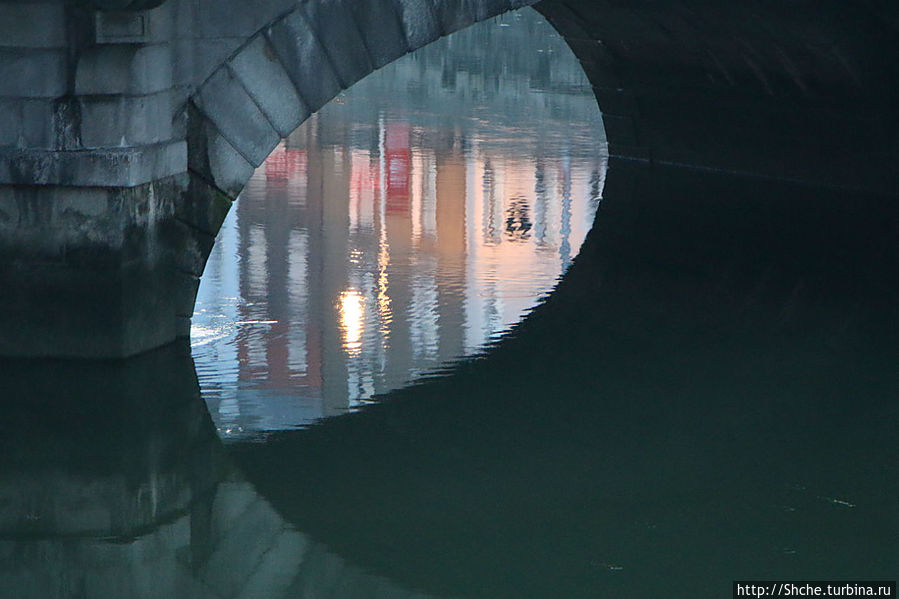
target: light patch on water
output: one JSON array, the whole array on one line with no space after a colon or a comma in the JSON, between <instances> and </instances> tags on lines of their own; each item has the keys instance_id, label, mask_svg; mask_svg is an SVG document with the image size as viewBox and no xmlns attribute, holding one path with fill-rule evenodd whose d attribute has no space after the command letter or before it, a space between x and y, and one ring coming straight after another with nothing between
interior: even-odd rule
<instances>
[{"instance_id":1,"label":"light patch on water","mask_svg":"<svg viewBox=\"0 0 899 599\"><path fill-rule=\"evenodd\" d=\"M856 504L846 500L838 498L826 496L818 496L818 498L830 504L851 509L857 507Z\"/></svg>"}]
</instances>

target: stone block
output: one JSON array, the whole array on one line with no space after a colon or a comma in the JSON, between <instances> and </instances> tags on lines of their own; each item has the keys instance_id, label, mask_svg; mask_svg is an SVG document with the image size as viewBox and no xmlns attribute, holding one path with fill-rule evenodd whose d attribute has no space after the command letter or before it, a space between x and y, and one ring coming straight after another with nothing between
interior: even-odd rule
<instances>
[{"instance_id":1,"label":"stone block","mask_svg":"<svg viewBox=\"0 0 899 599\"><path fill-rule=\"evenodd\" d=\"M221 68L203 86L193 100L196 105L230 143L237 150L254 166L259 166L279 141L281 137L242 84L228 68Z\"/></svg>"},{"instance_id":2,"label":"stone block","mask_svg":"<svg viewBox=\"0 0 899 599\"><path fill-rule=\"evenodd\" d=\"M267 30L266 35L289 74L301 97L310 111L315 111L336 95L341 88L339 80L331 62L308 22L299 11L295 11Z\"/></svg>"},{"instance_id":3,"label":"stone block","mask_svg":"<svg viewBox=\"0 0 899 599\"><path fill-rule=\"evenodd\" d=\"M148 41L150 30L147 15L137 12L99 12L95 12L95 33L97 42L103 44L128 43L139 43Z\"/></svg>"},{"instance_id":4,"label":"stone block","mask_svg":"<svg viewBox=\"0 0 899 599\"><path fill-rule=\"evenodd\" d=\"M195 106L191 105L188 108L188 168L194 173L232 198L236 198L254 171L254 166L223 137L214 124L204 117Z\"/></svg>"},{"instance_id":5,"label":"stone block","mask_svg":"<svg viewBox=\"0 0 899 599\"><path fill-rule=\"evenodd\" d=\"M172 17L174 24L174 33L175 39L191 39L195 37L197 29L197 7L197 2L187 2L179 1L172 4Z\"/></svg>"},{"instance_id":6,"label":"stone block","mask_svg":"<svg viewBox=\"0 0 899 599\"><path fill-rule=\"evenodd\" d=\"M49 149L54 147L56 138L54 126L54 100L39 98L0 98L0 147L37 148Z\"/></svg>"},{"instance_id":7,"label":"stone block","mask_svg":"<svg viewBox=\"0 0 899 599\"><path fill-rule=\"evenodd\" d=\"M166 141L172 138L172 115L173 95L169 89L155 94L136 96L109 95L105 96L86 96L79 98L81 125L81 143L86 148L132 147Z\"/></svg>"},{"instance_id":8,"label":"stone block","mask_svg":"<svg viewBox=\"0 0 899 599\"><path fill-rule=\"evenodd\" d=\"M199 38L191 41L192 47L181 50L190 56L190 66L186 60L184 65L175 65L176 79L179 85L185 84L191 87L196 87L208 78L215 71L219 68L245 43L247 38L229 37L206 39ZM193 70L187 71L188 65Z\"/></svg>"},{"instance_id":9,"label":"stone block","mask_svg":"<svg viewBox=\"0 0 899 599\"><path fill-rule=\"evenodd\" d=\"M0 147L17 145L19 139L21 134L21 111L20 100L11 98L0 98Z\"/></svg>"},{"instance_id":10,"label":"stone block","mask_svg":"<svg viewBox=\"0 0 899 599\"><path fill-rule=\"evenodd\" d=\"M131 356L174 340L174 321L167 283L139 266L124 268L120 264L80 266L64 264L27 263L27 257L5 255L4 262L14 262L11 267L0 272L0 285L5 289L15 289L13 293L0 294L4 335L0 339L0 355L29 357L121 358Z\"/></svg>"},{"instance_id":11,"label":"stone block","mask_svg":"<svg viewBox=\"0 0 899 599\"><path fill-rule=\"evenodd\" d=\"M373 67L361 33L355 22L351 7L358 0L320 0L302 4L300 9L325 50L344 88L348 87L372 71Z\"/></svg>"},{"instance_id":12,"label":"stone block","mask_svg":"<svg viewBox=\"0 0 899 599\"><path fill-rule=\"evenodd\" d=\"M152 44L169 41L175 37L178 12L173 2L165 2L160 6L150 10L132 11L99 11L94 14L94 23L97 44L131 44L135 43Z\"/></svg>"},{"instance_id":13,"label":"stone block","mask_svg":"<svg viewBox=\"0 0 899 599\"><path fill-rule=\"evenodd\" d=\"M54 101L46 99L25 99L20 102L21 112L21 136L17 145L23 145L28 148L53 148L57 142L54 124L54 116L56 112Z\"/></svg>"},{"instance_id":14,"label":"stone block","mask_svg":"<svg viewBox=\"0 0 899 599\"><path fill-rule=\"evenodd\" d=\"M232 198L202 179L198 176L192 174L187 190L175 207L175 216L181 221L192 227L213 237L217 234L232 205ZM197 271L198 275L203 271Z\"/></svg>"},{"instance_id":15,"label":"stone block","mask_svg":"<svg viewBox=\"0 0 899 599\"><path fill-rule=\"evenodd\" d=\"M269 120L281 137L286 137L308 117L309 111L298 94L289 76L272 48L264 36L258 36L229 62L229 66L246 90Z\"/></svg>"},{"instance_id":16,"label":"stone block","mask_svg":"<svg viewBox=\"0 0 899 599\"><path fill-rule=\"evenodd\" d=\"M172 298L175 311L175 316L188 317L192 316L200 281L199 276L197 276L182 272L177 272L174 276L174 283L172 291Z\"/></svg>"},{"instance_id":17,"label":"stone block","mask_svg":"<svg viewBox=\"0 0 899 599\"><path fill-rule=\"evenodd\" d=\"M0 184L33 185L63 185L79 187L104 186L133 187L159 179L184 173L187 168L187 144L183 141L172 141L166 143L130 148L105 149L93 151L63 151L24 149L12 149L0 150Z\"/></svg>"},{"instance_id":18,"label":"stone block","mask_svg":"<svg viewBox=\"0 0 899 599\"><path fill-rule=\"evenodd\" d=\"M64 48L66 44L65 6L61 3L11 3L5 2L0 4L0 39L3 46L22 48Z\"/></svg>"},{"instance_id":19,"label":"stone block","mask_svg":"<svg viewBox=\"0 0 899 599\"><path fill-rule=\"evenodd\" d=\"M197 4L197 22L194 34L199 37L213 38L234 36L246 39L255 34L282 15L296 7L300 0L266 0L266 2L247 2L243 0L195 0Z\"/></svg>"},{"instance_id":20,"label":"stone block","mask_svg":"<svg viewBox=\"0 0 899 599\"><path fill-rule=\"evenodd\" d=\"M18 214L14 228L0 236L0 254L6 267L0 273L0 288L15 291L1 295L4 336L0 354L31 356L126 357L174 340L173 287L166 243L158 234L173 215L173 202L183 189L176 177L133 188L42 186L12 186Z\"/></svg>"},{"instance_id":21,"label":"stone block","mask_svg":"<svg viewBox=\"0 0 899 599\"><path fill-rule=\"evenodd\" d=\"M440 24L433 5L430 0L399 0L403 26L407 42L410 50L415 50L439 38L442 34Z\"/></svg>"},{"instance_id":22,"label":"stone block","mask_svg":"<svg viewBox=\"0 0 899 599\"><path fill-rule=\"evenodd\" d=\"M57 97L66 94L66 49L31 49L0 47L0 96L29 97Z\"/></svg>"},{"instance_id":23,"label":"stone block","mask_svg":"<svg viewBox=\"0 0 899 599\"><path fill-rule=\"evenodd\" d=\"M201 79L195 79L195 74L196 70L195 65L196 40L179 38L171 42L173 55L179 58L172 63L172 75L173 87L187 88L194 87L194 83Z\"/></svg>"},{"instance_id":24,"label":"stone block","mask_svg":"<svg viewBox=\"0 0 899 599\"><path fill-rule=\"evenodd\" d=\"M173 86L173 58L171 48L168 44L150 45L121 44L98 46L86 49L79 59L76 76L76 95L103 94L119 94L142 95L163 91Z\"/></svg>"},{"instance_id":25,"label":"stone block","mask_svg":"<svg viewBox=\"0 0 899 599\"><path fill-rule=\"evenodd\" d=\"M455 31L462 29L478 20L478 6L479 2L476 0L426 0L433 4L435 13L442 35L446 35Z\"/></svg>"},{"instance_id":26,"label":"stone block","mask_svg":"<svg viewBox=\"0 0 899 599\"><path fill-rule=\"evenodd\" d=\"M211 251L215 240L214 236L198 230L183 222L175 222L170 229L173 237L174 265L179 272L190 274L200 277L203 272L207 259Z\"/></svg>"},{"instance_id":27,"label":"stone block","mask_svg":"<svg viewBox=\"0 0 899 599\"><path fill-rule=\"evenodd\" d=\"M410 50L403 27L402 17L397 0L372 0L365 2L351 2L351 9L369 53L373 68L379 68L400 57Z\"/></svg>"}]
</instances>

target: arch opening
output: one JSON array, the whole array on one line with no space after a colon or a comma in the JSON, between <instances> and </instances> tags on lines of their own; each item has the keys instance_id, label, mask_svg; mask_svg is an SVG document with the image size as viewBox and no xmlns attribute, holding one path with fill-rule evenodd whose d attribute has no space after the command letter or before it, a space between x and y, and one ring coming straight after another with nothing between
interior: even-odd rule
<instances>
[{"instance_id":1,"label":"arch opening","mask_svg":"<svg viewBox=\"0 0 899 599\"><path fill-rule=\"evenodd\" d=\"M590 229L601 194L607 160L601 115L583 70L565 42L537 12L526 8L462 30L387 66L342 93L287 137L255 172L223 225L201 283L192 332L197 369L214 418L224 438L240 439L303 426L358 406L493 343L548 293L567 268Z\"/></svg>"}]
</instances>

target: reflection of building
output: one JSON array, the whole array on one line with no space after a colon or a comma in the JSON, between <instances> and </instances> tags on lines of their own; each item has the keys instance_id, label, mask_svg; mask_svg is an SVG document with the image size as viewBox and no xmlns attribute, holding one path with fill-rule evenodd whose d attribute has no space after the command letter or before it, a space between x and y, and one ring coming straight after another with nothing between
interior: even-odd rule
<instances>
[{"instance_id":1,"label":"reflection of building","mask_svg":"<svg viewBox=\"0 0 899 599\"><path fill-rule=\"evenodd\" d=\"M239 262L234 288L201 293L198 307L217 298L239 297L233 344L236 349L236 389L221 417L232 430L264 430L300 424L341 411L480 346L516 321L554 284L587 233L601 184L601 161L596 150L586 158L583 143L573 156L571 143L558 144L547 130L492 128L489 118L475 122L444 103L443 95L432 98L424 111L378 112L370 108L395 97L394 86L386 96L379 83L361 83L338 104L324 108L289 137L254 176L222 230L222 236L232 235ZM411 68L418 81L429 81L445 63L412 62L383 71L392 78ZM549 129L570 117L557 109L540 123ZM507 102L523 89L498 87ZM462 90L474 80L460 76L455 83ZM585 86L582 97L593 103L590 87ZM568 95L565 102L574 107L577 97ZM416 88L420 104L427 89ZM220 251L211 260L228 260ZM222 269L210 262L212 273Z\"/></svg>"}]
</instances>

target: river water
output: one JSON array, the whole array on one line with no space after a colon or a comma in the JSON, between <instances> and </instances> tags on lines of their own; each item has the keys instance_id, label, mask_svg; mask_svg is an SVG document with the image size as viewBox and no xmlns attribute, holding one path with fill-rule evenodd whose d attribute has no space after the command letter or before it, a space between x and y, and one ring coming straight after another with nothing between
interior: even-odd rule
<instances>
[{"instance_id":1,"label":"river water","mask_svg":"<svg viewBox=\"0 0 899 599\"><path fill-rule=\"evenodd\" d=\"M223 439L256 438L277 430L297 428L356 407L482 349L521 319L555 284L571 263L593 222L605 174L605 144L601 116L584 72L566 44L537 13L528 9L455 34L383 68L339 96L286 139L258 169L224 223L201 282L191 335L201 388Z\"/></svg>"}]
</instances>

